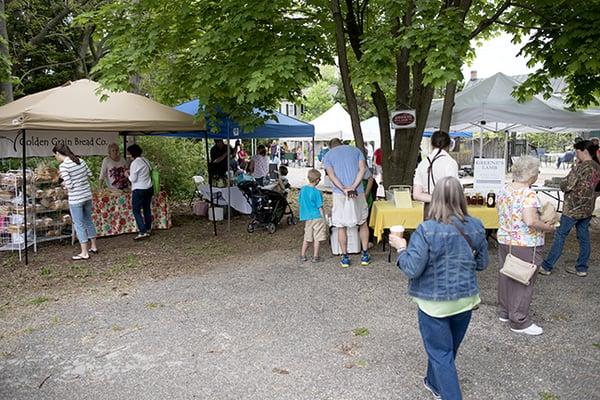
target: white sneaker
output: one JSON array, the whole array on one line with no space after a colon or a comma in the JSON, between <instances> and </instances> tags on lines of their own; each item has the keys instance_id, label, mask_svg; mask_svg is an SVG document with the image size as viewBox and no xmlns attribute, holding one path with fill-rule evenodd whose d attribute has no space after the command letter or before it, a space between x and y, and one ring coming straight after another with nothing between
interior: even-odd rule
<instances>
[{"instance_id":1,"label":"white sneaker","mask_svg":"<svg viewBox=\"0 0 600 400\"><path fill-rule=\"evenodd\" d=\"M528 335L537 336L535 335L540 335L543 333L543 329L535 324L531 324L528 328L522 329L517 329L511 328L511 331L518 333L522 333Z\"/></svg>"},{"instance_id":2,"label":"white sneaker","mask_svg":"<svg viewBox=\"0 0 600 400\"><path fill-rule=\"evenodd\" d=\"M510 320L507 318L499 317L499 319L498 317L499 321L503 322L507 322Z\"/></svg>"}]
</instances>

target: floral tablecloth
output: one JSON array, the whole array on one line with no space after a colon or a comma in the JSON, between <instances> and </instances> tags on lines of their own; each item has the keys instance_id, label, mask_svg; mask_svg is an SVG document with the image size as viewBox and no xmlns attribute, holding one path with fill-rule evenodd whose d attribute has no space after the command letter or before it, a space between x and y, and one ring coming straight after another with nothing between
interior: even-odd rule
<instances>
[{"instance_id":1,"label":"floral tablecloth","mask_svg":"<svg viewBox=\"0 0 600 400\"><path fill-rule=\"evenodd\" d=\"M99 237L106 236L117 235L127 233L133 233L138 231L131 207L131 192L105 191L93 193L93 220ZM152 214L153 220L152 229L169 229L171 226L171 215L166 192L161 192L157 195L154 195L152 199Z\"/></svg>"}]
</instances>

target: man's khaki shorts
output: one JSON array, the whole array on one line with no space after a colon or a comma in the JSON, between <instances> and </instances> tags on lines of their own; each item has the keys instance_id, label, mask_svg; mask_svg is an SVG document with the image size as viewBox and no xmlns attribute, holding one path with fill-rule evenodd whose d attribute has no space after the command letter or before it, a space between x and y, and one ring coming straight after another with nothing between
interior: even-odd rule
<instances>
[{"instance_id":1,"label":"man's khaki shorts","mask_svg":"<svg viewBox=\"0 0 600 400\"><path fill-rule=\"evenodd\" d=\"M367 221L369 209L364 193L358 193L358 197L357 197L348 201L354 201L354 211L351 215L345 206L346 198L345 194L334 193L333 196L332 219L332 225L336 227L350 227L363 224Z\"/></svg>"},{"instance_id":2,"label":"man's khaki shorts","mask_svg":"<svg viewBox=\"0 0 600 400\"><path fill-rule=\"evenodd\" d=\"M323 241L327 240L327 225L322 217L317 219L309 220L305 221L304 237L304 241L308 242L319 241Z\"/></svg>"}]
</instances>

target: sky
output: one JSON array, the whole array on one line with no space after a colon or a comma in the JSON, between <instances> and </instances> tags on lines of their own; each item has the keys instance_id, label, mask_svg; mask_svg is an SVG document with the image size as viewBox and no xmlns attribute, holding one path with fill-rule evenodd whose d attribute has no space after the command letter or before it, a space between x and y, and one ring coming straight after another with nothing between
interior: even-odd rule
<instances>
[{"instance_id":1,"label":"sky","mask_svg":"<svg viewBox=\"0 0 600 400\"><path fill-rule=\"evenodd\" d=\"M527 67L525 58L516 56L519 51L520 47L511 43L511 36L507 34L503 34L485 43L480 47L476 49L476 57L471 65L464 65L462 69L463 74L466 80L470 79L470 70L476 70L479 78L486 78L493 75L498 72L502 72L508 75L514 75L530 73L534 70Z\"/></svg>"}]
</instances>

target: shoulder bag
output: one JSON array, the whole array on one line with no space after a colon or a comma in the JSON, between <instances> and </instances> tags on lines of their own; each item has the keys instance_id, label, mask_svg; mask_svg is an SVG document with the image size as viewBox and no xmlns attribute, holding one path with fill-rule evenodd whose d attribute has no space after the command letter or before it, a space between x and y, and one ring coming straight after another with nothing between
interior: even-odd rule
<instances>
[{"instance_id":1,"label":"shoulder bag","mask_svg":"<svg viewBox=\"0 0 600 400\"><path fill-rule=\"evenodd\" d=\"M509 252L502 267L499 272L508 277L526 286L530 285L531 279L536 272L538 268L534 263L537 244L534 247L533 251L532 262L530 263L512 255L512 225L509 233ZM512 224L512 214L511 216L511 226Z\"/></svg>"},{"instance_id":2,"label":"shoulder bag","mask_svg":"<svg viewBox=\"0 0 600 400\"><path fill-rule=\"evenodd\" d=\"M160 192L160 172L157 168L152 168L149 162L144 159L142 159L144 163L148 166L149 170L149 174L151 181L154 195L158 195Z\"/></svg>"}]
</instances>

